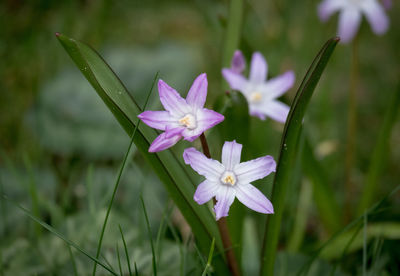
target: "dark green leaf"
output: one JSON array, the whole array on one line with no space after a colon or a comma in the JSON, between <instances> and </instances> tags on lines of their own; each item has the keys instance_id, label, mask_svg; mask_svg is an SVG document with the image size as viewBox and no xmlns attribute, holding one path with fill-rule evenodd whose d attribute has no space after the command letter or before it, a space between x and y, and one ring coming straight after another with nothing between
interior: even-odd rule
<instances>
[{"instance_id":1,"label":"dark green leaf","mask_svg":"<svg viewBox=\"0 0 400 276\"><path fill-rule=\"evenodd\" d=\"M281 223L287 191L296 156L298 149L298 143L302 128L303 118L308 104L323 71L334 49L339 40L338 38L332 38L322 48L311 65L297 92L292 104L285 126L282 138L280 155L277 167L277 171L275 177L271 201L274 205L275 213L268 218L265 233L262 254L261 275L273 275L276 253L279 237Z\"/></svg>"},{"instance_id":2,"label":"dark green leaf","mask_svg":"<svg viewBox=\"0 0 400 276\"><path fill-rule=\"evenodd\" d=\"M200 206L194 202L193 197L195 190L195 185L186 173L181 164L173 154L168 150L157 153L148 153L149 143L156 138L157 134L154 130L142 124L138 128L138 132L134 138L134 143L162 181L170 196L178 207L191 227L194 233L202 253L207 255L208 251L207 245L211 243L213 237L215 237L217 247L222 253L223 249L222 243L215 220L206 206ZM141 113L141 110L132 98L116 75L100 56L90 47L85 44L61 34L56 34L59 40L67 52L119 122L126 132L131 136L135 127L137 115ZM222 259L219 259L220 268L224 270L226 266L222 264Z\"/></svg>"}]
</instances>

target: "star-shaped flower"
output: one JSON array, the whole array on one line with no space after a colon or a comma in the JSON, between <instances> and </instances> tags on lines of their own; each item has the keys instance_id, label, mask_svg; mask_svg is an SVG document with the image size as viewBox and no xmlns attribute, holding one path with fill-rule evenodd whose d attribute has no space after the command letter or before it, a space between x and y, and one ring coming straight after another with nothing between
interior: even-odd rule
<instances>
[{"instance_id":1,"label":"star-shaped flower","mask_svg":"<svg viewBox=\"0 0 400 276\"><path fill-rule=\"evenodd\" d=\"M331 15L337 11L340 11L339 18L338 34L341 39L341 42L346 43L352 40L358 30L363 13L365 15L371 26L372 31L376 34L380 35L387 31L389 24L389 20L383 8L377 0L324 0L318 7L318 15L322 21L327 21Z\"/></svg>"},{"instance_id":2,"label":"star-shaped flower","mask_svg":"<svg viewBox=\"0 0 400 276\"><path fill-rule=\"evenodd\" d=\"M249 208L261 213L269 214L274 212L271 202L257 189L250 182L263 178L276 170L276 164L272 156L267 156L262 157L249 161L240 163L242 145L233 141L231 142L225 142L222 152L222 165L219 161L207 158L204 154L192 147L185 150L183 156L185 163L190 165L197 173L206 177L206 180L199 184L194 195L194 200L199 204L203 204L215 197L217 202L214 208L217 220L228 215L229 209L236 196L240 202L241 202Z\"/></svg>"},{"instance_id":3,"label":"star-shaped flower","mask_svg":"<svg viewBox=\"0 0 400 276\"><path fill-rule=\"evenodd\" d=\"M182 138L191 142L197 138L206 130L214 126L224 120L224 116L212 110L203 108L206 100L208 83L206 74L204 73L196 78L191 87L185 100L180 96L177 91L169 86L163 81L159 79L158 86L160 100L166 111L146 111L137 116L150 127L165 131L156 138L149 147L149 152L156 152L161 151L173 146Z\"/></svg>"},{"instance_id":4,"label":"star-shaped flower","mask_svg":"<svg viewBox=\"0 0 400 276\"><path fill-rule=\"evenodd\" d=\"M233 57L231 68L226 68L222 69L222 74L232 89L242 92L246 98L249 104L249 110L251 115L256 116L263 120L269 117L279 122L283 123L285 122L290 108L285 104L276 99L283 94L294 85L295 78L293 71L289 71L279 76L269 80L266 80L268 67L266 61L260 52L255 52L252 57L250 68L249 79L247 79L241 74L245 67L245 62L242 54L240 51L236 51Z\"/></svg>"}]
</instances>

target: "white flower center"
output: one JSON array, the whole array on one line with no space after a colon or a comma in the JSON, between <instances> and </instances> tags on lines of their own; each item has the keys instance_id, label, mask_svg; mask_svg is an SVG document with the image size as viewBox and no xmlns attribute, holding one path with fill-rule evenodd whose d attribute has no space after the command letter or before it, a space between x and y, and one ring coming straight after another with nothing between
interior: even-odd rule
<instances>
[{"instance_id":1,"label":"white flower center","mask_svg":"<svg viewBox=\"0 0 400 276\"><path fill-rule=\"evenodd\" d=\"M196 118L191 114L187 114L178 121L180 125L184 126L189 129L192 130L196 128L197 126L196 122Z\"/></svg>"},{"instance_id":2,"label":"white flower center","mask_svg":"<svg viewBox=\"0 0 400 276\"><path fill-rule=\"evenodd\" d=\"M234 173L230 171L225 171L220 179L223 184L228 185L234 186L236 183L236 177Z\"/></svg>"},{"instance_id":3,"label":"white flower center","mask_svg":"<svg viewBox=\"0 0 400 276\"><path fill-rule=\"evenodd\" d=\"M259 103L262 99L262 95L261 93L257 91L253 91L250 95L250 102L255 103Z\"/></svg>"}]
</instances>

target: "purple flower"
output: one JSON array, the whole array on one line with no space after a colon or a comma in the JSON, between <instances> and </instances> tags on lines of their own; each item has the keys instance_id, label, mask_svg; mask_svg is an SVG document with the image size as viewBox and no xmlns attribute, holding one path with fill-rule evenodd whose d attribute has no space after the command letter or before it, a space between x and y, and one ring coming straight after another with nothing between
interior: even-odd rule
<instances>
[{"instance_id":1,"label":"purple flower","mask_svg":"<svg viewBox=\"0 0 400 276\"><path fill-rule=\"evenodd\" d=\"M196 78L191 87L185 100L180 96L177 91L169 86L163 81L159 79L158 86L160 100L166 111L146 111L137 116L150 127L165 131L157 137L149 147L149 152L156 152L161 151L173 146L182 138L191 142L197 138L206 130L214 126L224 120L224 116L212 110L203 108L206 100L208 83L206 74L204 73Z\"/></svg>"},{"instance_id":2,"label":"purple flower","mask_svg":"<svg viewBox=\"0 0 400 276\"><path fill-rule=\"evenodd\" d=\"M241 202L249 208L261 213L269 214L274 213L273 207L270 201L257 189L250 182L263 178L276 170L276 164L272 156L267 156L262 157L246 162L240 163L242 145L234 141L225 143L222 150L222 165L219 161L207 158L204 154L192 147L185 150L183 156L185 163L190 165L193 169L201 175L205 176L206 180L199 184L194 195L194 200L199 204L203 204L215 197L217 202L214 208L217 220L228 215L229 209L236 196L240 202Z\"/></svg>"},{"instance_id":3,"label":"purple flower","mask_svg":"<svg viewBox=\"0 0 400 276\"><path fill-rule=\"evenodd\" d=\"M230 69L226 68L222 69L222 74L232 89L242 92L246 98L249 104L249 110L251 115L256 116L263 120L269 117L279 122L283 123L285 122L290 108L285 103L275 100L293 86L295 79L293 71L289 71L266 82L267 72L267 64L265 59L259 52L255 52L252 57L250 69L249 79L246 79L241 73L245 66L244 58L240 51L236 51L232 60L232 65Z\"/></svg>"},{"instance_id":4,"label":"purple flower","mask_svg":"<svg viewBox=\"0 0 400 276\"><path fill-rule=\"evenodd\" d=\"M369 22L374 33L379 35L384 33L387 31L389 24L389 20L383 8L377 0L324 0L318 7L318 14L321 20L324 21L328 20L331 15L336 11L340 11L339 18L339 27L338 34L344 44L352 40L358 30L363 13Z\"/></svg>"}]
</instances>

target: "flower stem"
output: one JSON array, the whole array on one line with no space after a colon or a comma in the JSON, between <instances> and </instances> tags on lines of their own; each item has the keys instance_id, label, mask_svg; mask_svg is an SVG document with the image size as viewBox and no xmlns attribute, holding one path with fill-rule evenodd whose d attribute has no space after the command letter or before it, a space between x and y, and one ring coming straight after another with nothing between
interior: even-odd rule
<instances>
[{"instance_id":1,"label":"flower stem","mask_svg":"<svg viewBox=\"0 0 400 276\"><path fill-rule=\"evenodd\" d=\"M217 222L218 227L222 240L225 251L226 259L227 257L228 265L229 269L234 276L239 276L240 272L238 264L235 256L234 251L229 233L228 227L227 225L227 221L225 217L221 217ZM210 153L208 144L205 135L203 134L205 133L201 134L200 139L202 146L204 155L208 158L212 158ZM213 199L215 205L217 199Z\"/></svg>"},{"instance_id":2,"label":"flower stem","mask_svg":"<svg viewBox=\"0 0 400 276\"><path fill-rule=\"evenodd\" d=\"M352 44L352 56L351 73L350 86L348 108L347 138L346 152L345 159L345 190L346 198L345 218L346 220L352 215L348 212L353 209L349 205L352 200L354 192L353 178L352 175L354 163L357 121L357 100L358 78L358 36L356 36Z\"/></svg>"}]
</instances>

